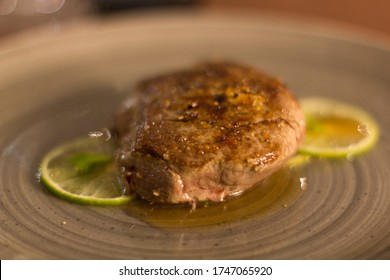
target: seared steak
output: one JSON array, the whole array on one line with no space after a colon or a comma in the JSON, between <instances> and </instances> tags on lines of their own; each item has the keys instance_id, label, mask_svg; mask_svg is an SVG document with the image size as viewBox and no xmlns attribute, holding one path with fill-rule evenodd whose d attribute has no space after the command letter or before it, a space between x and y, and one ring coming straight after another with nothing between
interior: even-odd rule
<instances>
[{"instance_id":1,"label":"seared steak","mask_svg":"<svg viewBox=\"0 0 390 280\"><path fill-rule=\"evenodd\" d=\"M239 194L282 166L289 157L295 153L304 133L304 116L296 99L281 82L255 69L231 63L213 62L200 65L190 69L164 75L140 82L135 92L125 102L116 119L116 128L120 142L120 152L119 161L130 189L149 201L165 203L174 203L204 201L221 201L230 196Z\"/></svg>"}]
</instances>

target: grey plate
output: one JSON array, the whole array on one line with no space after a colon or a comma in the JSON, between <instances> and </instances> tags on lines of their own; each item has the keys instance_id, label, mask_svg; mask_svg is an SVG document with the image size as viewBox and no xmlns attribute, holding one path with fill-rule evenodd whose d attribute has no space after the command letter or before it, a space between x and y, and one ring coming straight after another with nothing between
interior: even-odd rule
<instances>
[{"instance_id":1,"label":"grey plate","mask_svg":"<svg viewBox=\"0 0 390 280\"><path fill-rule=\"evenodd\" d=\"M390 223L389 144L390 52L388 47L381 47L369 41L344 39L324 30L316 34L315 28L272 19L172 13L164 15L126 16L101 23L86 23L76 29L66 28L57 34L42 35L42 30L3 42L0 52L0 149L1 153L0 170L0 259L277 259L388 259L390 255ZM110 125L112 116L120 103L139 79L216 57L229 59L253 65L281 78L300 98L308 96L325 96L347 102L364 108L378 120L382 133L379 143L372 152L352 161L344 160L336 161L316 160L299 170L283 170L265 183L239 198L191 212L189 208L157 207L138 201L128 207L104 208L75 205L59 199L47 193L37 179L39 161L48 150L63 142ZM307 178L307 190L302 191L299 179L303 177Z\"/></svg>"}]
</instances>

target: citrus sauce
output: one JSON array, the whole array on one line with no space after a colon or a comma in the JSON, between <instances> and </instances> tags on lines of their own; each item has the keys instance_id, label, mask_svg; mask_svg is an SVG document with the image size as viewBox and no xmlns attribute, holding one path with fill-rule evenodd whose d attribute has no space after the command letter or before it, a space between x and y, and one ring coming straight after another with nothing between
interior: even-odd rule
<instances>
[{"instance_id":1,"label":"citrus sauce","mask_svg":"<svg viewBox=\"0 0 390 280\"><path fill-rule=\"evenodd\" d=\"M143 199L135 198L126 208L127 213L131 216L158 228L188 228L214 226L221 224L230 224L244 219L263 218L271 216L280 211L285 211L299 196L303 191L300 183L299 168L293 168L285 167L283 168L245 192L238 196L230 198L224 201L220 202L198 204L194 210L189 204L174 205L164 204L151 204Z\"/></svg>"},{"instance_id":2,"label":"citrus sauce","mask_svg":"<svg viewBox=\"0 0 390 280\"><path fill-rule=\"evenodd\" d=\"M312 116L309 123L310 128L306 131L306 135L305 137L308 144L314 144L318 146L330 147L334 147L347 146L347 145L359 142L362 139L369 133L369 128L355 120L343 117L333 116L323 116L318 114Z\"/></svg>"}]
</instances>

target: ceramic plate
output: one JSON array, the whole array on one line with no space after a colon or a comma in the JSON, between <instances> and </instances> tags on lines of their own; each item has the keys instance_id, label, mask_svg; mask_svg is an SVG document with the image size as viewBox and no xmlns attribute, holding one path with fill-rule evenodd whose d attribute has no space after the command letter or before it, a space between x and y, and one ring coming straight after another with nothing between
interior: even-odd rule
<instances>
[{"instance_id":1,"label":"ceramic plate","mask_svg":"<svg viewBox=\"0 0 390 280\"><path fill-rule=\"evenodd\" d=\"M76 28L58 27L49 34L42 29L3 41L0 47L0 227L0 259L388 259L390 255L390 213L389 152L390 48L385 44L343 36L330 30L273 18L230 16L195 13L145 14L131 14L98 22L83 23ZM109 127L116 109L140 79L214 58L222 58L255 66L283 80L299 98L320 96L332 98L364 108L376 118L381 128L381 136L378 144L372 152L352 160L314 160L301 168L280 170L277 174L241 196L216 205L212 204L192 211L190 207L156 206L137 200L127 206L106 208L76 205L51 196L39 182L39 163L43 155L52 148L66 141ZM306 180L306 187L301 184L301 179Z\"/></svg>"}]
</instances>

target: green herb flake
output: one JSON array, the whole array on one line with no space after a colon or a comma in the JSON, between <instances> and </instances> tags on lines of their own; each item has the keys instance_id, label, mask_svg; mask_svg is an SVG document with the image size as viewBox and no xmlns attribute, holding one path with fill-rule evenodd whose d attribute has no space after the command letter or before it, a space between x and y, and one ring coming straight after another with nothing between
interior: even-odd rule
<instances>
[{"instance_id":1,"label":"green herb flake","mask_svg":"<svg viewBox=\"0 0 390 280\"><path fill-rule=\"evenodd\" d=\"M97 169L98 168L102 168L106 166L107 164L111 162L112 158L113 157L107 156L109 155L95 153L81 152L70 157L69 160L76 170L78 174L84 174L89 173Z\"/></svg>"},{"instance_id":2,"label":"green herb flake","mask_svg":"<svg viewBox=\"0 0 390 280\"><path fill-rule=\"evenodd\" d=\"M323 127L321 122L319 119L312 116L306 116L306 131L309 132L320 134L323 130Z\"/></svg>"}]
</instances>

